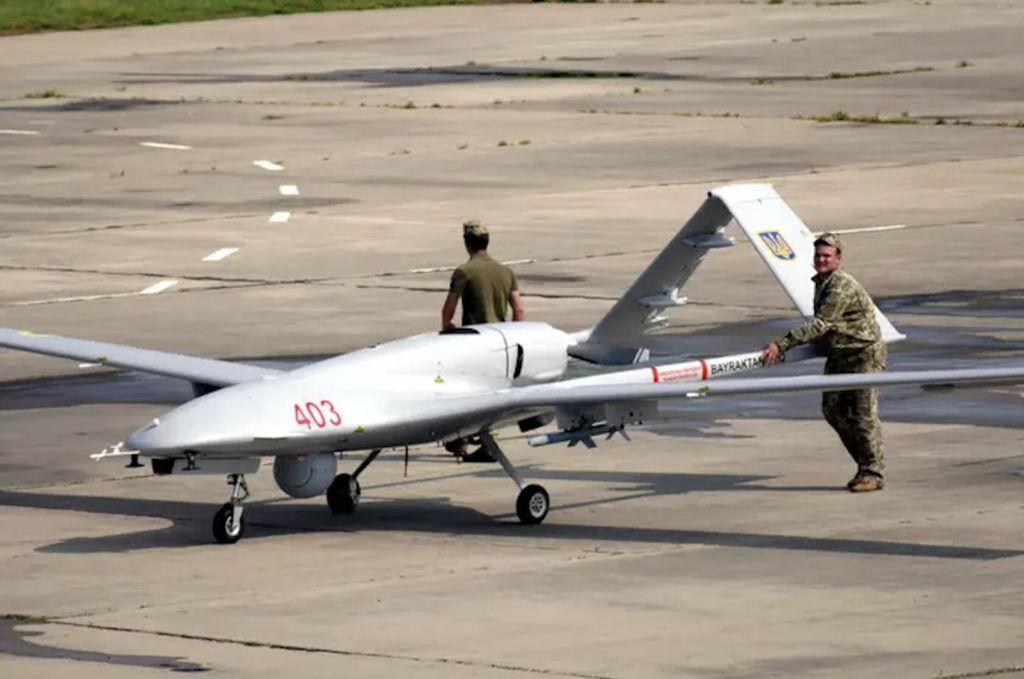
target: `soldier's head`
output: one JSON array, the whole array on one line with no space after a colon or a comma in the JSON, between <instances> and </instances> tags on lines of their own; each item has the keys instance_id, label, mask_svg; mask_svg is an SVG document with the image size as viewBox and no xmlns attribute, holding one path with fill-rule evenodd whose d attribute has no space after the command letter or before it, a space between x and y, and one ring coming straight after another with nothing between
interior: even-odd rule
<instances>
[{"instance_id":1,"label":"soldier's head","mask_svg":"<svg viewBox=\"0 0 1024 679\"><path fill-rule=\"evenodd\" d=\"M466 249L470 253L486 250L489 244L489 232L486 226L477 220L468 220L463 225L463 238Z\"/></svg>"},{"instance_id":2,"label":"soldier's head","mask_svg":"<svg viewBox=\"0 0 1024 679\"><path fill-rule=\"evenodd\" d=\"M842 242L837 234L829 232L821 235L814 242L815 251L813 264L815 269L818 273L825 274L833 272L840 268L842 260Z\"/></svg>"}]
</instances>

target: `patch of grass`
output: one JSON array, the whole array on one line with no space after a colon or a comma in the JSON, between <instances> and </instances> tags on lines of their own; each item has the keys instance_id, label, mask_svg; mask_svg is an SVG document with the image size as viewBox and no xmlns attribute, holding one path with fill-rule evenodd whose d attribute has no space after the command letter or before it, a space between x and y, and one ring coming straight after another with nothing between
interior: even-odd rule
<instances>
[{"instance_id":1,"label":"patch of grass","mask_svg":"<svg viewBox=\"0 0 1024 679\"><path fill-rule=\"evenodd\" d=\"M959 68L966 68L974 65L973 64L973 63L969 61L965 60L962 60L957 62L956 67Z\"/></svg>"},{"instance_id":2,"label":"patch of grass","mask_svg":"<svg viewBox=\"0 0 1024 679\"><path fill-rule=\"evenodd\" d=\"M935 119L934 125L945 125L979 127L1010 128L1024 129L1024 119L1016 121L1002 121L980 122L958 119L948 120L943 117Z\"/></svg>"},{"instance_id":3,"label":"patch of grass","mask_svg":"<svg viewBox=\"0 0 1024 679\"><path fill-rule=\"evenodd\" d=\"M266 121L271 121L280 120L284 118L284 116L276 114L267 114L260 119Z\"/></svg>"},{"instance_id":4,"label":"patch of grass","mask_svg":"<svg viewBox=\"0 0 1024 679\"><path fill-rule=\"evenodd\" d=\"M913 125L918 124L919 120L910 117L905 111L901 117L887 118L883 117L878 113L870 116L866 115L850 115L845 111L840 109L826 115L816 116L808 118L797 115L797 119L810 120L821 123L842 122L852 122L878 124L904 124Z\"/></svg>"},{"instance_id":5,"label":"patch of grass","mask_svg":"<svg viewBox=\"0 0 1024 679\"><path fill-rule=\"evenodd\" d=\"M921 66L911 69L879 70L851 72L842 72L836 71L832 72L827 76L809 76L807 80L826 79L843 79L867 77L873 77L911 73L930 72L935 70L934 67L924 66Z\"/></svg>"},{"instance_id":6,"label":"patch of grass","mask_svg":"<svg viewBox=\"0 0 1024 679\"><path fill-rule=\"evenodd\" d=\"M932 72L936 68L929 66L920 66L910 69L878 70L848 72L838 71L833 71L825 75L810 75L799 77L785 77L781 80L796 80L813 81L846 79L887 76L914 73ZM769 77L758 77L748 81L753 85L762 85L775 84L778 79Z\"/></svg>"},{"instance_id":7,"label":"patch of grass","mask_svg":"<svg viewBox=\"0 0 1024 679\"><path fill-rule=\"evenodd\" d=\"M69 96L52 88L42 91L31 92L22 96L22 99L39 99L62 98L68 97Z\"/></svg>"},{"instance_id":8,"label":"patch of grass","mask_svg":"<svg viewBox=\"0 0 1024 679\"><path fill-rule=\"evenodd\" d=\"M344 10L363 10L384 8L447 5L492 4L496 1L508 4L528 2L532 0L202 0L1 0L0 5L0 35L8 35L52 31L62 31L143 25L151 25L230 18Z\"/></svg>"}]
</instances>

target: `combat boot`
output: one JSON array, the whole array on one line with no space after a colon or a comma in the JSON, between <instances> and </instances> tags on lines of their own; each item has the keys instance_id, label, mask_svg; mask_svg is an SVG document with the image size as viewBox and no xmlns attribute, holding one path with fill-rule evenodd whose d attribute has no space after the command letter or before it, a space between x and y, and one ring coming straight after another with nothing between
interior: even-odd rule
<instances>
[{"instance_id":1,"label":"combat boot","mask_svg":"<svg viewBox=\"0 0 1024 679\"><path fill-rule=\"evenodd\" d=\"M866 473L853 479L848 485L849 492L868 492L882 490L884 486L883 478L875 474Z\"/></svg>"}]
</instances>

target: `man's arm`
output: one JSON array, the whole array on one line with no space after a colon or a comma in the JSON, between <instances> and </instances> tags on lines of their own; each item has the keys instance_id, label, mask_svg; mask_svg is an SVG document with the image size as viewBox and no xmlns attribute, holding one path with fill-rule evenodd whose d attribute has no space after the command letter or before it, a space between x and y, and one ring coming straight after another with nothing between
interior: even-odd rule
<instances>
[{"instance_id":1,"label":"man's arm","mask_svg":"<svg viewBox=\"0 0 1024 679\"><path fill-rule=\"evenodd\" d=\"M828 332L836 327L843 314L847 309L852 298L852 292L841 285L835 285L829 291L820 309L811 320L793 329L782 338L770 343L764 347L762 355L768 365L775 363L781 354L795 346L812 342L821 338Z\"/></svg>"},{"instance_id":2,"label":"man's arm","mask_svg":"<svg viewBox=\"0 0 1024 679\"><path fill-rule=\"evenodd\" d=\"M518 290L514 290L511 294L510 301L513 313L513 321L521 321L525 320L525 306L520 293Z\"/></svg>"},{"instance_id":3,"label":"man's arm","mask_svg":"<svg viewBox=\"0 0 1024 679\"><path fill-rule=\"evenodd\" d=\"M454 326L453 319L459 300L459 295L453 292L449 292L442 308L442 329L446 329Z\"/></svg>"},{"instance_id":4,"label":"man's arm","mask_svg":"<svg viewBox=\"0 0 1024 679\"><path fill-rule=\"evenodd\" d=\"M466 276L460 269L456 269L451 276L449 290L448 294L442 308L442 330L455 326L453 322L455 312L463 291L467 282Z\"/></svg>"}]
</instances>

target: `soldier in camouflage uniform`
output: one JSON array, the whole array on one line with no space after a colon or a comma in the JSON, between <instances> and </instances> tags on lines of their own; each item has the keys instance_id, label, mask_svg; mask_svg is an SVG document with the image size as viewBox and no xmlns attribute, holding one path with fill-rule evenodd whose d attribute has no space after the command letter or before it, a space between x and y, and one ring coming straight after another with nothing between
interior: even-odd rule
<instances>
[{"instance_id":1,"label":"soldier in camouflage uniform","mask_svg":"<svg viewBox=\"0 0 1024 679\"><path fill-rule=\"evenodd\" d=\"M826 233L815 241L814 267L818 273L812 279L815 285L814 318L764 348L763 354L767 365L776 362L781 354L793 346L818 341L826 351L825 374L882 372L885 368L887 348L875 317L872 299L853 276L841 268L842 244L837 234ZM837 433L845 447L858 466L858 472L846 486L852 493L882 490L884 464L877 394L873 388L822 393L822 411L825 419Z\"/></svg>"},{"instance_id":2,"label":"soldier in camouflage uniform","mask_svg":"<svg viewBox=\"0 0 1024 679\"><path fill-rule=\"evenodd\" d=\"M456 306L462 301L462 325L507 321L507 308L512 307L513 321L525 320L525 311L515 275L510 268L493 259L487 252L489 233L486 227L474 219L463 224L463 241L470 258L455 270L451 278L449 292L442 310L442 329L454 327L453 320Z\"/></svg>"}]
</instances>

